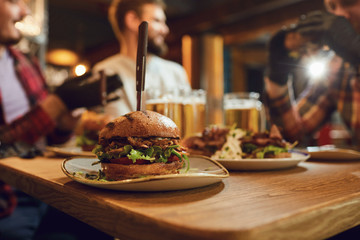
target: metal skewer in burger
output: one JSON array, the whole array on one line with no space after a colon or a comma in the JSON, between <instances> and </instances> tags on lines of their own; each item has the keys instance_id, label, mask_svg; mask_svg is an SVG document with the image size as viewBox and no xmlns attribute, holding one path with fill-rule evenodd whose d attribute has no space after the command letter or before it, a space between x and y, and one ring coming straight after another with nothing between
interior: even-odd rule
<instances>
[{"instance_id":1,"label":"metal skewer in burger","mask_svg":"<svg viewBox=\"0 0 360 240\"><path fill-rule=\"evenodd\" d=\"M117 180L137 178L142 176L172 174L178 173L185 165L189 166L185 148L179 145L180 139L180 131L174 122L167 117L155 112L149 111L135 111L117 118L110 122L100 131L99 138L99 146L93 151L98 157L102 166L102 172L107 180Z\"/></svg>"}]
</instances>

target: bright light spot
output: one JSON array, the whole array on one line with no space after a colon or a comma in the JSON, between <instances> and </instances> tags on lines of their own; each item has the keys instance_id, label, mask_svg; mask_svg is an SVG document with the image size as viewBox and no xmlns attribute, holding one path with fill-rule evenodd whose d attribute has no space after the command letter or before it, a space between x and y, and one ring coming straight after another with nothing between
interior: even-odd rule
<instances>
[{"instance_id":1,"label":"bright light spot","mask_svg":"<svg viewBox=\"0 0 360 240\"><path fill-rule=\"evenodd\" d=\"M86 73L87 69L85 65L81 64L77 65L75 68L75 72L76 76L80 76Z\"/></svg>"},{"instance_id":2,"label":"bright light spot","mask_svg":"<svg viewBox=\"0 0 360 240\"><path fill-rule=\"evenodd\" d=\"M72 66L76 65L79 61L79 57L78 56L75 52L65 49L53 49L48 52L46 57L47 61L48 62L55 65L64 66Z\"/></svg>"},{"instance_id":3,"label":"bright light spot","mask_svg":"<svg viewBox=\"0 0 360 240\"><path fill-rule=\"evenodd\" d=\"M25 35L30 36L37 36L41 33L41 29L40 24L36 22L34 18L32 16L28 15L20 22L16 22L15 25L15 27Z\"/></svg>"},{"instance_id":4,"label":"bright light spot","mask_svg":"<svg viewBox=\"0 0 360 240\"><path fill-rule=\"evenodd\" d=\"M327 71L327 62L324 60L315 60L311 62L310 62L307 68L309 76L314 79L316 79L324 77Z\"/></svg>"}]
</instances>

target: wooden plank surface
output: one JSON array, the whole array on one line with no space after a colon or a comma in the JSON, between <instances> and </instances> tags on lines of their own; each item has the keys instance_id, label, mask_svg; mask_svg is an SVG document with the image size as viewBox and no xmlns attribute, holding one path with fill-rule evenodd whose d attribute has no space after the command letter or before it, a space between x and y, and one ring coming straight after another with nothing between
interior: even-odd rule
<instances>
[{"instance_id":1,"label":"wooden plank surface","mask_svg":"<svg viewBox=\"0 0 360 240\"><path fill-rule=\"evenodd\" d=\"M299 239L321 239L326 238L360 224L360 162L305 162L295 168L276 171L252 172L230 172L230 177L217 184L192 190L148 193L115 191L94 188L72 181L61 172L62 159L40 157L28 160L16 158L0 159L0 179L5 181L63 211L107 233L122 239L287 239L295 237Z\"/></svg>"}]
</instances>

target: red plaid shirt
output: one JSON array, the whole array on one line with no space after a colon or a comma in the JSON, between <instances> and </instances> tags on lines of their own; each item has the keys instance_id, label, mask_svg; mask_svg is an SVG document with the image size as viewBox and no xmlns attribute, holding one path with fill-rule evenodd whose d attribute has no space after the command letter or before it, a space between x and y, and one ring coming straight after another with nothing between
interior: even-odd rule
<instances>
[{"instance_id":1,"label":"red plaid shirt","mask_svg":"<svg viewBox=\"0 0 360 240\"><path fill-rule=\"evenodd\" d=\"M331 62L329 67L330 71L328 78L311 85L302 93L298 99L293 99L293 95L288 90L284 95L274 99L268 99L268 105L271 119L274 123L283 128L284 132L284 137L290 140L304 140L304 137L312 135L331 119L330 117L335 111L339 112L345 125L349 128L353 141L360 142L360 79L353 67L336 57Z\"/></svg>"},{"instance_id":2,"label":"red plaid shirt","mask_svg":"<svg viewBox=\"0 0 360 240\"><path fill-rule=\"evenodd\" d=\"M44 78L39 67L36 60L31 61L18 51L12 48L8 48L10 54L14 59L16 73L25 91L30 103L31 109L27 114L17 119L10 124L9 125L5 124L1 101L1 94L0 97L0 141L7 143L18 141L21 141L33 144L42 137L45 136L53 131L55 127L54 121L44 111L38 104L39 102L46 98L47 94L48 94Z\"/></svg>"},{"instance_id":3,"label":"red plaid shirt","mask_svg":"<svg viewBox=\"0 0 360 240\"><path fill-rule=\"evenodd\" d=\"M21 141L33 144L42 137L50 133L54 130L55 124L52 120L37 103L42 100L48 95L47 91L45 81L40 69L36 61L31 62L30 60L18 51L12 48L8 48L10 55L14 58L15 68L18 78L22 85L30 102L31 111L22 117L17 119L9 125L6 124L4 118L4 113L2 108L1 93L0 96L0 142L11 143L17 141ZM12 212L16 206L16 197L10 186L0 182L0 218L4 217L12 213Z\"/></svg>"}]
</instances>

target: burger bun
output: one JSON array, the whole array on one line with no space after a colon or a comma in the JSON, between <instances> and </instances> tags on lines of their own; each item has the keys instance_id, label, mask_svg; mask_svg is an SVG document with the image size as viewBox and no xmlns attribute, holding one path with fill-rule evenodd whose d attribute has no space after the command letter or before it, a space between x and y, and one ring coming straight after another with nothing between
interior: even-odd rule
<instances>
[{"instance_id":1,"label":"burger bun","mask_svg":"<svg viewBox=\"0 0 360 240\"><path fill-rule=\"evenodd\" d=\"M109 139L113 137L142 137L144 138L151 137L180 138L180 132L176 124L169 118L159 113L151 111L135 111L119 117L110 122L101 130L99 135L99 139Z\"/></svg>"},{"instance_id":2,"label":"burger bun","mask_svg":"<svg viewBox=\"0 0 360 240\"><path fill-rule=\"evenodd\" d=\"M137 164L127 165L112 163L101 163L102 170L105 175L106 180L119 180L139 178L139 177L148 176L171 174L175 174L179 173L179 169L181 169L184 161L175 161L170 163L162 163L140 164L142 165Z\"/></svg>"}]
</instances>

